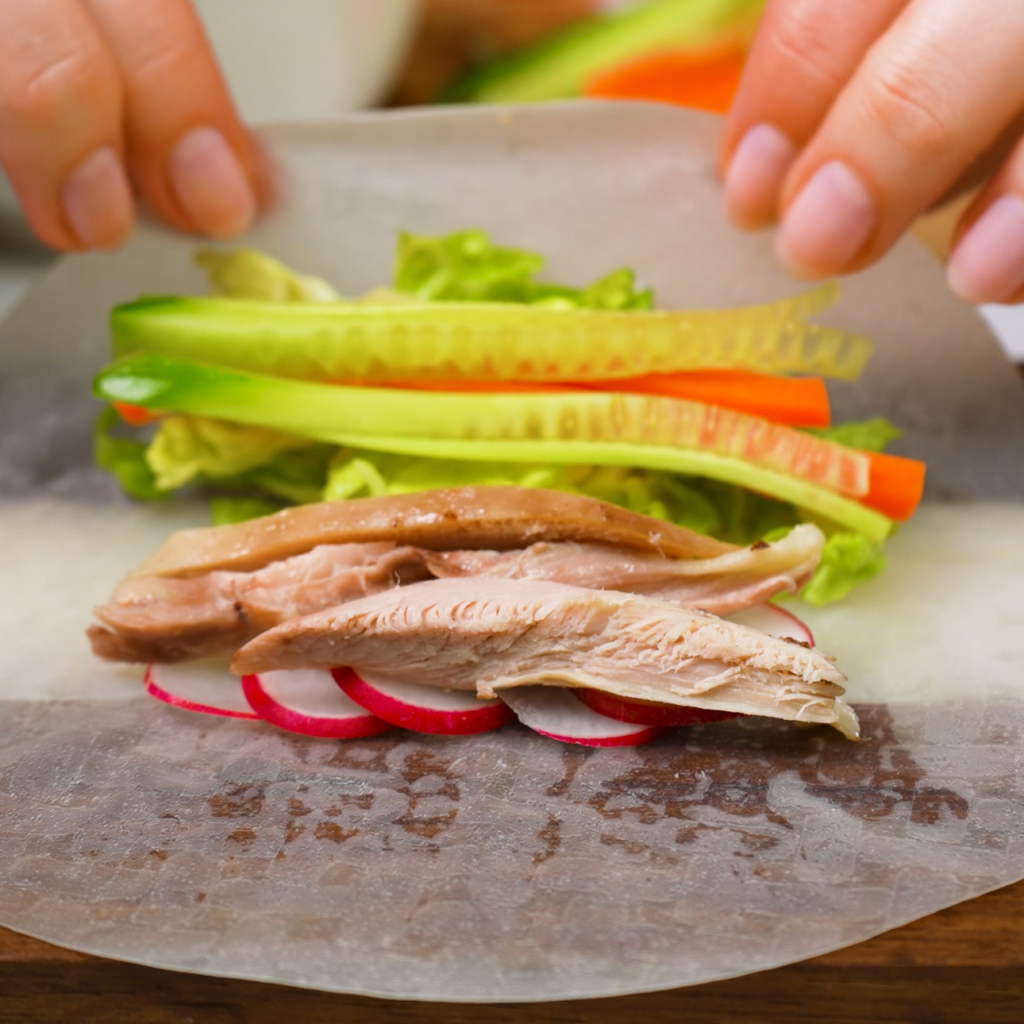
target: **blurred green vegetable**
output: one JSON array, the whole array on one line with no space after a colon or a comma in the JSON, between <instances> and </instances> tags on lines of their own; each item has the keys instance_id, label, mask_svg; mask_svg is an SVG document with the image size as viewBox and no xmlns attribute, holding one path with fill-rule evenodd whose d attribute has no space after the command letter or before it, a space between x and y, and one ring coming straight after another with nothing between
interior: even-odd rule
<instances>
[{"instance_id":1,"label":"blurred green vegetable","mask_svg":"<svg viewBox=\"0 0 1024 1024\"><path fill-rule=\"evenodd\" d=\"M588 80L602 70L654 52L674 49L699 50L737 45L749 39L765 0L649 0L622 9L596 15L542 39L536 44L493 61L470 72L447 89L440 98L448 102L522 103L580 96Z\"/></svg>"}]
</instances>

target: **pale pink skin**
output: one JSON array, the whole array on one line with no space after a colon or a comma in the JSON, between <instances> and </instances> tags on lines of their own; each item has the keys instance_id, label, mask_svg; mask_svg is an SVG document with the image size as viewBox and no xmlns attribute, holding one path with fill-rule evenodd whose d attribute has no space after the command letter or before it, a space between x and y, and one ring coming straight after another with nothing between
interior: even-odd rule
<instances>
[{"instance_id":1,"label":"pale pink skin","mask_svg":"<svg viewBox=\"0 0 1024 1024\"><path fill-rule=\"evenodd\" d=\"M676 705L643 703L589 688L581 688L573 691L576 697L591 710L619 721L640 725L671 727L710 723L736 717L734 713L684 707ZM774 605L766 604L743 610L726 617L759 630L771 636L789 638L813 645L813 637L809 628L794 615Z\"/></svg>"},{"instance_id":2,"label":"pale pink skin","mask_svg":"<svg viewBox=\"0 0 1024 1024\"><path fill-rule=\"evenodd\" d=\"M147 667L144 678L144 682L148 693L162 702L187 711L221 717L251 720L259 720L260 716L250 711L228 708L197 701L167 689L156 680L156 675L165 667L152 665ZM226 673L225 685L239 686L237 678Z\"/></svg>"},{"instance_id":3,"label":"pale pink skin","mask_svg":"<svg viewBox=\"0 0 1024 1024\"><path fill-rule=\"evenodd\" d=\"M1020 74L1024 27L1024 6L1018 1L985 4L961 0L768 0L724 129L720 151L727 210L736 224L752 230L777 220L776 250L783 263L800 278L821 278L861 270L878 260L921 215L972 184L987 183L961 216L947 273L953 292L966 302L1024 302L1024 91Z\"/></svg>"},{"instance_id":4,"label":"pale pink skin","mask_svg":"<svg viewBox=\"0 0 1024 1024\"><path fill-rule=\"evenodd\" d=\"M403 684L401 695L389 691L388 683L381 681L372 684L348 668L332 669L334 679L349 698L375 715L395 726L422 733L445 735L468 735L495 730L513 720L514 714L501 700L480 701L473 692L455 694L437 690L433 687L423 686L415 704L410 702L407 688L415 684ZM443 707L436 706L440 696L447 705L458 705Z\"/></svg>"},{"instance_id":5,"label":"pale pink skin","mask_svg":"<svg viewBox=\"0 0 1024 1024\"><path fill-rule=\"evenodd\" d=\"M242 676L243 692L258 717L286 731L317 738L350 739L374 736L391 730L393 725L360 709L349 714L334 716L315 716L287 707L270 696L264 688L258 675Z\"/></svg>"}]
</instances>

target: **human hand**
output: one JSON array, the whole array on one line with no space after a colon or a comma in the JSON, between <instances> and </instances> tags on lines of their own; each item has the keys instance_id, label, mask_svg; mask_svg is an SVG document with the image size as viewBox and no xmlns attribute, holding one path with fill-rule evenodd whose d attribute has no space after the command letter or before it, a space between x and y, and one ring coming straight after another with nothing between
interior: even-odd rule
<instances>
[{"instance_id":1,"label":"human hand","mask_svg":"<svg viewBox=\"0 0 1024 1024\"><path fill-rule=\"evenodd\" d=\"M133 191L146 200L161 218L180 230L220 237L234 236L251 224L257 205L259 153L237 116L199 22L187 0L0 0L0 159L34 232L46 244L65 251L115 248L127 238L134 221Z\"/></svg>"},{"instance_id":2,"label":"human hand","mask_svg":"<svg viewBox=\"0 0 1024 1024\"><path fill-rule=\"evenodd\" d=\"M974 0L769 0L742 82L724 130L721 157L728 213L738 225L754 229L778 219L777 253L782 261L796 275L812 279L859 270L878 260L922 213L968 179L989 180L962 218L947 271L951 289L970 302L1024 302L1024 4L1018 0L981 4Z\"/></svg>"}]
</instances>

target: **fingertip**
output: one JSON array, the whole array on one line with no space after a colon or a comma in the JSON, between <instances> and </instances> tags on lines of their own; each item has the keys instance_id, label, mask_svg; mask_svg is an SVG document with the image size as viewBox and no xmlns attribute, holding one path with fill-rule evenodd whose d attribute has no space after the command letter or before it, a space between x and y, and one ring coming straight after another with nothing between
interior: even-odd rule
<instances>
[{"instance_id":1,"label":"fingertip","mask_svg":"<svg viewBox=\"0 0 1024 1024\"><path fill-rule=\"evenodd\" d=\"M81 161L66 179L61 189L60 199L63 215L73 235L84 249L97 250L112 250L123 244L131 233L134 221L134 205L130 186L120 158L111 146L103 146Z\"/></svg>"},{"instance_id":2,"label":"fingertip","mask_svg":"<svg viewBox=\"0 0 1024 1024\"><path fill-rule=\"evenodd\" d=\"M255 191L243 164L222 133L216 128L203 126L189 130L176 144L169 155L167 165L169 179L174 196L197 230L215 238L229 238L241 234L252 225L258 209Z\"/></svg>"},{"instance_id":3,"label":"fingertip","mask_svg":"<svg viewBox=\"0 0 1024 1024\"><path fill-rule=\"evenodd\" d=\"M276 208L280 201L284 190L282 173L268 150L259 138L243 128L246 150L245 167L252 186L255 199L257 218L270 212Z\"/></svg>"},{"instance_id":4,"label":"fingertip","mask_svg":"<svg viewBox=\"0 0 1024 1024\"><path fill-rule=\"evenodd\" d=\"M786 210L776 240L776 255L791 274L805 280L815 280L845 272L868 241L879 220L878 209L870 193L856 172L840 161L833 160L820 167L806 183Z\"/></svg>"},{"instance_id":5,"label":"fingertip","mask_svg":"<svg viewBox=\"0 0 1024 1024\"><path fill-rule=\"evenodd\" d=\"M976 218L959 240L947 264L947 283L957 297L971 304L1011 302L1024 288L1024 201L1015 194L1004 194L996 199Z\"/></svg>"},{"instance_id":6,"label":"fingertip","mask_svg":"<svg viewBox=\"0 0 1024 1024\"><path fill-rule=\"evenodd\" d=\"M758 124L748 130L734 150L725 174L724 197L727 215L736 226L750 230L766 226L776 219L780 194L787 174L797 155L797 148L783 132L768 124Z\"/></svg>"}]
</instances>

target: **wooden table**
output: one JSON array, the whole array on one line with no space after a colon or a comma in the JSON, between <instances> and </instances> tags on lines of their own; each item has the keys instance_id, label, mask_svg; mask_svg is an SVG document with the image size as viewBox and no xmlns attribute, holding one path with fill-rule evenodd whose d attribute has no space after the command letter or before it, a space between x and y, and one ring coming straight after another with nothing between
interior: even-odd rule
<instances>
[{"instance_id":1,"label":"wooden table","mask_svg":"<svg viewBox=\"0 0 1024 1024\"><path fill-rule=\"evenodd\" d=\"M311 992L254 983L177 974L77 954L0 929L0 1024L274 1024L287 1020L302 1024L454 1024L523 1022L609 1024L663 1024L691 1021L700 1024L808 1024L821 1021L831 1024L1019 1024L1024 1015L1024 882L947 910L851 948L791 966L738 979L669 992L594 1001L487 1006L397 1002Z\"/></svg>"}]
</instances>

